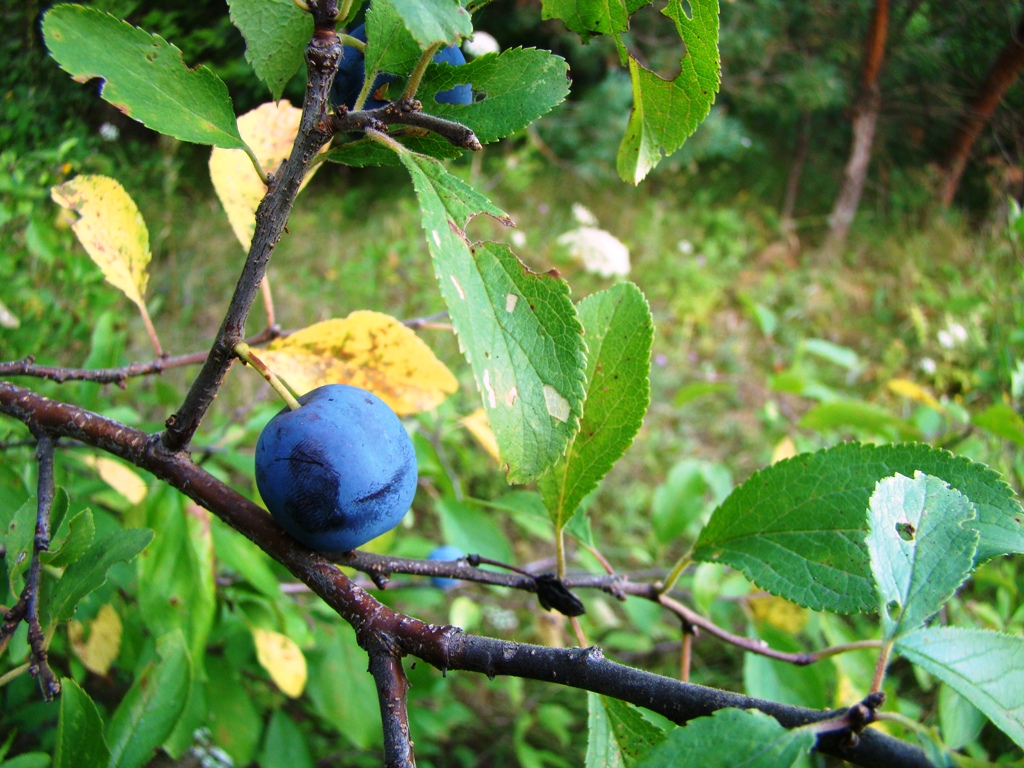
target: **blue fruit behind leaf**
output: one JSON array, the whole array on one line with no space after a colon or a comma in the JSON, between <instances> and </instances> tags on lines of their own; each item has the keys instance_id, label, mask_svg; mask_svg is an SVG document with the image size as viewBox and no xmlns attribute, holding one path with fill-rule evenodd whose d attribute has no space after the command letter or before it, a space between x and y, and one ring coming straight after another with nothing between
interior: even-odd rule
<instances>
[{"instance_id":1,"label":"blue fruit behind leaf","mask_svg":"<svg viewBox=\"0 0 1024 768\"><path fill-rule=\"evenodd\" d=\"M344 46L342 59L331 92L331 99L334 105L344 105L352 110L365 81L365 64L363 52L349 46ZM438 102L449 104L464 105L472 103L472 88L464 84L439 93L435 97ZM389 101L376 98L383 87L397 80L397 76L386 73L379 73L374 81L373 88L364 105L363 109L375 109L386 105ZM433 58L433 62L457 66L465 64L465 58L457 46L449 46L436 54ZM359 25L350 31L349 35L366 43L365 25Z\"/></svg>"}]
</instances>

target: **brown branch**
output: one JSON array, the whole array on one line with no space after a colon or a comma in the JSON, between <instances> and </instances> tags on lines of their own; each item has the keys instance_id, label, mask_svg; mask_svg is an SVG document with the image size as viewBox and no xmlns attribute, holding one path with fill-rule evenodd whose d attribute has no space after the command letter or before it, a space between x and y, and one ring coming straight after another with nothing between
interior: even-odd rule
<instances>
[{"instance_id":1,"label":"brown branch","mask_svg":"<svg viewBox=\"0 0 1024 768\"><path fill-rule=\"evenodd\" d=\"M357 586L331 562L297 543L262 509L196 465L184 451L169 452L159 438L69 404L59 403L7 382L0 382L0 412L53 435L72 438L109 452L149 472L186 495L246 536L303 582L354 628L362 646L373 648L381 641L391 654L413 655L444 671L459 670L540 680L604 694L657 712L680 724L726 707L755 708L776 718L786 728L839 717L845 710L829 712L781 704L675 680L606 660L599 648L546 648L466 634L456 627L431 625L391 609ZM817 749L860 765L881 768L922 768L932 765L920 748L868 729L854 746L845 748L845 731L818 735Z\"/></svg>"},{"instance_id":2,"label":"brown branch","mask_svg":"<svg viewBox=\"0 0 1024 768\"><path fill-rule=\"evenodd\" d=\"M393 653L380 649L369 649L369 669L376 682L382 719L384 742L384 768L416 768L408 718L407 695L410 684L404 672L400 658Z\"/></svg>"},{"instance_id":3,"label":"brown branch","mask_svg":"<svg viewBox=\"0 0 1024 768\"><path fill-rule=\"evenodd\" d=\"M235 343L243 340L245 324L260 287L272 254L282 236L295 199L312 160L331 136L322 129L328 113L328 96L343 50L335 32L337 0L323 0L309 5L314 21L314 34L306 50L307 86L298 133L289 158L282 163L256 213L256 227L248 255L217 336L203 367L178 411L169 418L161 438L164 448L173 453L187 446L212 403L235 359L232 349Z\"/></svg>"},{"instance_id":4,"label":"brown branch","mask_svg":"<svg viewBox=\"0 0 1024 768\"><path fill-rule=\"evenodd\" d=\"M41 553L48 550L50 538L50 517L55 493L54 474L54 442L50 435L37 429L32 429L37 436L37 512L30 565L18 601L14 607L5 613L0 630L0 651L5 649L18 626L23 620L28 626L29 660L27 671L38 680L44 700L51 701L61 690L60 682L49 666L45 635L39 621L39 599L41 576Z\"/></svg>"}]
</instances>

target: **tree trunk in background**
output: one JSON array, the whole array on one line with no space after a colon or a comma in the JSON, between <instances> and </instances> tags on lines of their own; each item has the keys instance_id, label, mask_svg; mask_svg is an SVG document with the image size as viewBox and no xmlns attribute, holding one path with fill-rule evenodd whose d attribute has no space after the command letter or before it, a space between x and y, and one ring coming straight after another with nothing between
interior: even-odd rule
<instances>
[{"instance_id":1,"label":"tree trunk in background","mask_svg":"<svg viewBox=\"0 0 1024 768\"><path fill-rule=\"evenodd\" d=\"M850 157L844 172L844 182L829 219L830 229L821 253L827 258L835 255L842 249L858 206L867 174L880 104L879 76L884 57L889 18L889 0L876 0L865 45L865 55L858 98L856 103L852 126L853 139Z\"/></svg>"},{"instance_id":2,"label":"tree trunk in background","mask_svg":"<svg viewBox=\"0 0 1024 768\"><path fill-rule=\"evenodd\" d=\"M793 217L799 186L809 149L811 115L810 111L804 111L801 115L793 161L790 170L787 181L784 200L781 212L782 227L784 231L792 231L795 227Z\"/></svg>"},{"instance_id":3,"label":"tree trunk in background","mask_svg":"<svg viewBox=\"0 0 1024 768\"><path fill-rule=\"evenodd\" d=\"M1022 16L1011 40L1002 50L989 72L977 95L968 108L964 121L951 142L944 165L944 174L939 192L940 202L947 207L952 203L975 142L996 109L1005 93L1017 78L1024 66L1024 16Z\"/></svg>"}]
</instances>

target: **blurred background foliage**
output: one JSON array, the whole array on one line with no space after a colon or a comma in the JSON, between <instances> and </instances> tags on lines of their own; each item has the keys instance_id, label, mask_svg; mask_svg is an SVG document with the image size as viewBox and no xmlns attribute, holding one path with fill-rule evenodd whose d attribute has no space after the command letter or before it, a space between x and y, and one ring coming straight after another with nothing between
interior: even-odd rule
<instances>
[{"instance_id":1,"label":"blurred background foliage","mask_svg":"<svg viewBox=\"0 0 1024 768\"><path fill-rule=\"evenodd\" d=\"M559 236L579 225L581 206L631 249L631 276L650 300L656 323L651 408L637 442L587 502L602 554L623 571L650 577L685 551L702 522L735 483L774 459L844 440L925 440L995 466L1020 493L1024 482L1024 232L1019 203L1024 193L1024 82L1016 82L977 143L954 208L935 204L937 163L997 52L1009 41L1023 10L1020 1L896 2L882 81L882 110L869 179L847 250L831 262L815 258L850 147L850 118L871 2L762 0L722 3L723 88L714 111L685 147L635 190L614 178L614 154L629 112L629 84L612 47L598 40L585 45L557 23L542 21L536 0L494 0L476 20L502 44L548 47L570 60L572 99L522 134L452 166L516 219L516 231L474 220L470 236L508 240L533 270L560 269L578 299L609 284L557 245ZM107 287L49 197L49 187L81 172L118 177L140 205L152 238L149 311L171 354L203 350L216 329L244 257L207 179L208 148L160 139L96 98L97 83L76 84L45 55L37 20L49 3L30 0L0 7L0 244L0 357L87 368L120 365L152 356L140 321L124 297ZM219 579L206 660L207 694L215 719L189 752L213 765L377 765L378 715L356 695L371 679L337 659L353 656L351 632L307 594L266 586L288 575L214 520ZM281 326L290 330L366 307L410 319L442 310L410 186L401 171L323 168L300 198L270 270ZM549 525L531 496L509 489L497 467L459 422L480 404L451 334L429 330L421 334L460 377L462 389L437 410L411 421L423 475L414 510L387 545L396 554L422 557L442 540L526 565L551 559ZM413 734L422 765L555 766L579 764L586 742L585 698L553 686L439 673L421 664L411 669ZM789 650L864 638L876 631L873 617L838 618L778 606L727 569L704 565L680 582L692 603L718 623ZM848 654L808 669L786 668L704 638L694 646L694 680L809 706L845 705L868 689L874 655ZM269 98L243 60L244 44L220 0L170 6L150 0L105 0L96 4L176 43L190 65L208 64L226 81L240 114ZM524 595L466 585L445 593L411 581L381 597L422 618L523 641L570 644L571 631ZM102 706L114 707L146 656L155 609L136 610L143 565L120 567L75 617L86 625L109 603L125 623L120 656L104 676L87 670L63 632L54 637L50 661L82 682ZM203 465L253 497L252 445L277 406L254 376L233 375L194 445ZM586 594L588 637L616 659L677 675L680 629L653 605ZM961 699L908 665L897 665L889 683L893 709L942 728L946 740L978 759L1020 758L1020 752ZM74 505L92 507L99 529L124 523L160 527L165 549L186 548L189 532L167 525L186 503L153 484L141 503L101 480L73 447L57 466ZM37 390L157 431L195 371L185 369L115 387L33 382ZM950 622L1024 632L1024 577L1018 562L1004 559L986 564L949 608ZM0 688L0 733L17 752L51 747L37 739L56 718L25 675ZM306 696L288 700L255 661L253 625L285 633L305 650L312 670ZM0 488L4 505L16 508L33 492L32 449L19 425L4 421ZM678 71L678 45L654 6L635 18L628 44L665 76ZM790 211L785 194L802 141L807 149ZM297 76L285 95L298 104L303 80ZM582 548L574 567L597 568ZM26 654L23 631L8 653ZM183 575L175 588L203 590Z\"/></svg>"}]
</instances>

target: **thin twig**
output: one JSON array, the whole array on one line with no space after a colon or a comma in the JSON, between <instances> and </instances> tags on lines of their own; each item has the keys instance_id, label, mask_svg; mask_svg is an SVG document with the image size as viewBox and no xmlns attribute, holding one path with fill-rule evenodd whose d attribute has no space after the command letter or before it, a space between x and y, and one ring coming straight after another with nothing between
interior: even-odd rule
<instances>
[{"instance_id":1,"label":"thin twig","mask_svg":"<svg viewBox=\"0 0 1024 768\"><path fill-rule=\"evenodd\" d=\"M36 365L33 356L16 361L0 363L0 376L9 377L25 376L49 380L59 383L70 381L86 381L102 384L114 384L123 388L129 378L158 374L174 368L205 363L208 354L205 350L180 356L159 358L148 362L137 362L117 368L91 369ZM281 335L280 329L269 328L245 340L250 344L260 344L274 339Z\"/></svg>"}]
</instances>

